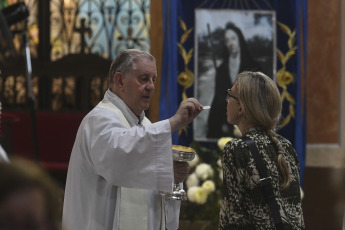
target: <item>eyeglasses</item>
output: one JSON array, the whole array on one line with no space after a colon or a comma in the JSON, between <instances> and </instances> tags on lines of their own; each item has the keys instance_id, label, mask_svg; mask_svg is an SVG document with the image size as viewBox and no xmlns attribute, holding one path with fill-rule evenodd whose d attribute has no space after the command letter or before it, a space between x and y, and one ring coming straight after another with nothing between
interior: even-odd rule
<instances>
[{"instance_id":1,"label":"eyeglasses","mask_svg":"<svg viewBox=\"0 0 345 230\"><path fill-rule=\"evenodd\" d=\"M231 89L228 89L227 91L226 102L228 102L231 97L238 101L239 101L239 98L231 94Z\"/></svg>"}]
</instances>

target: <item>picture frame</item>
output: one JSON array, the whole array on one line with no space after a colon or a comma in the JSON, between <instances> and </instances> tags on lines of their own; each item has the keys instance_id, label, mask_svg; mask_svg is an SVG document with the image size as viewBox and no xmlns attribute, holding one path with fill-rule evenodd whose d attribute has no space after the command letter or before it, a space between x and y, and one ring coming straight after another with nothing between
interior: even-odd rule
<instances>
[{"instance_id":1,"label":"picture frame","mask_svg":"<svg viewBox=\"0 0 345 230\"><path fill-rule=\"evenodd\" d=\"M234 137L236 133L236 127L226 123L226 90L231 87L236 78L237 74L244 71L260 71L275 80L276 66L276 18L275 11L261 10L203 9L195 9L195 25L194 48L195 52L194 65L195 80L194 85L194 96L203 105L211 106L211 109L203 111L194 121L193 128L193 139L196 141L215 142L224 137ZM230 44L237 39L237 45Z\"/></svg>"}]
</instances>

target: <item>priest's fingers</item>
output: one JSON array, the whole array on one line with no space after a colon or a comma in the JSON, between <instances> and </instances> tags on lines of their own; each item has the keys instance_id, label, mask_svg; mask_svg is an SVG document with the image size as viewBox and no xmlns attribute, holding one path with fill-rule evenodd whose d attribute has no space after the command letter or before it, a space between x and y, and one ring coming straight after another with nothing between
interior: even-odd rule
<instances>
[{"instance_id":1,"label":"priest's fingers","mask_svg":"<svg viewBox=\"0 0 345 230\"><path fill-rule=\"evenodd\" d=\"M203 106L194 98L189 98L183 101L182 101L176 113L173 117L169 119L171 125L172 131L175 131L185 126L191 122L203 109Z\"/></svg>"}]
</instances>

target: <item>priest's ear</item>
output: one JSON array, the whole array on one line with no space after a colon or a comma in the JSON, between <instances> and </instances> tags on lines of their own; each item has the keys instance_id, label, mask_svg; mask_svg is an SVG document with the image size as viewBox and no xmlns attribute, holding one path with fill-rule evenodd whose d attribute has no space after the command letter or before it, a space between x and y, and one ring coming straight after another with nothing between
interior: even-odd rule
<instances>
[{"instance_id":1,"label":"priest's ear","mask_svg":"<svg viewBox=\"0 0 345 230\"><path fill-rule=\"evenodd\" d=\"M118 72L116 72L113 76L113 80L114 84L116 87L117 88L122 88L123 86L123 77L122 73Z\"/></svg>"}]
</instances>

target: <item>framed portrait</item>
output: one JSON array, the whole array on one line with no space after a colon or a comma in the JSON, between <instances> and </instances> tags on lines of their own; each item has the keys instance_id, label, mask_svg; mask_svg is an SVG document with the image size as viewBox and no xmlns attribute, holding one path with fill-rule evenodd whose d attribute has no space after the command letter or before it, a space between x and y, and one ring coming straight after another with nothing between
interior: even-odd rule
<instances>
[{"instance_id":1,"label":"framed portrait","mask_svg":"<svg viewBox=\"0 0 345 230\"><path fill-rule=\"evenodd\" d=\"M227 89L231 88L238 74L244 71L260 71L275 80L276 66L276 20L275 11L251 10L229 10L197 9L195 13L195 62L194 69L195 75L194 96L199 100L201 104L211 106L211 108L202 112L194 121L193 131L194 135L194 140L199 141L214 142L223 137L232 137L236 136L236 127L227 123L226 103Z\"/></svg>"}]
</instances>

